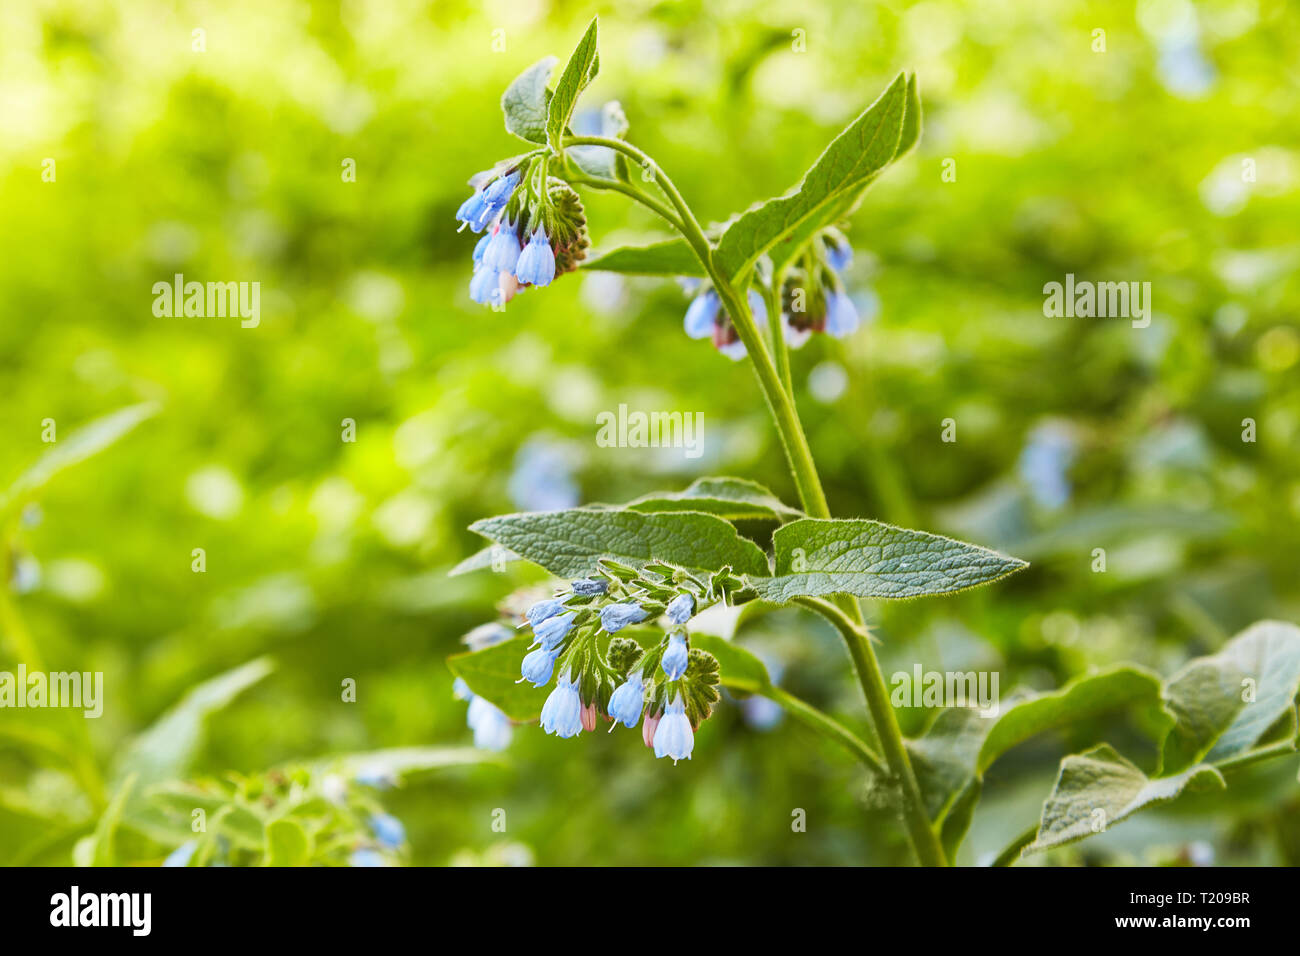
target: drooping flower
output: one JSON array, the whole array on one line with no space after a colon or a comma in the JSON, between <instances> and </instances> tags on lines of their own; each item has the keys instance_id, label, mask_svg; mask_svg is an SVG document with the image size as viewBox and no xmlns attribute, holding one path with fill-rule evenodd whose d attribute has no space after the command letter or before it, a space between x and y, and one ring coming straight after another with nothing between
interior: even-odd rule
<instances>
[{"instance_id":1,"label":"drooping flower","mask_svg":"<svg viewBox=\"0 0 1300 956\"><path fill-rule=\"evenodd\" d=\"M406 831L401 821L392 815L385 813L374 813L369 818L368 823L378 842L383 846L394 849L399 847L406 841Z\"/></svg>"},{"instance_id":2,"label":"drooping flower","mask_svg":"<svg viewBox=\"0 0 1300 956\"><path fill-rule=\"evenodd\" d=\"M611 695L607 711L616 724L621 722L629 729L633 728L640 719L644 704L644 681L640 670L633 672Z\"/></svg>"},{"instance_id":3,"label":"drooping flower","mask_svg":"<svg viewBox=\"0 0 1300 956\"><path fill-rule=\"evenodd\" d=\"M830 292L827 297L825 331L829 334L836 337L845 337L856 331L860 324L860 318L856 307L853 302L844 292L836 290Z\"/></svg>"},{"instance_id":4,"label":"drooping flower","mask_svg":"<svg viewBox=\"0 0 1300 956\"><path fill-rule=\"evenodd\" d=\"M549 284L555 276L555 257L545 230L539 226L532 234L527 245L519 255L515 270L515 275L520 283L543 287Z\"/></svg>"},{"instance_id":5,"label":"drooping flower","mask_svg":"<svg viewBox=\"0 0 1300 956\"><path fill-rule=\"evenodd\" d=\"M547 619L560 614L566 610L563 602L557 599L545 599L532 604L525 613L525 618L529 624L535 627Z\"/></svg>"},{"instance_id":6,"label":"drooping flower","mask_svg":"<svg viewBox=\"0 0 1300 956\"><path fill-rule=\"evenodd\" d=\"M683 593L674 598L668 605L665 614L670 622L677 625L685 624L690 618L694 612L694 596L688 593Z\"/></svg>"},{"instance_id":7,"label":"drooping flower","mask_svg":"<svg viewBox=\"0 0 1300 956\"><path fill-rule=\"evenodd\" d=\"M562 614L547 618L534 628L534 634L541 647L549 651L555 649L564 639L572 628L575 617L573 612Z\"/></svg>"},{"instance_id":8,"label":"drooping flower","mask_svg":"<svg viewBox=\"0 0 1300 956\"><path fill-rule=\"evenodd\" d=\"M490 305L501 300L502 294L500 290L499 275L496 270L490 268L484 264L480 264L470 280L469 291L471 300L480 305Z\"/></svg>"},{"instance_id":9,"label":"drooping flower","mask_svg":"<svg viewBox=\"0 0 1300 956\"><path fill-rule=\"evenodd\" d=\"M482 231L485 225L478 224L486 207L483 190L478 189L458 208L455 219L462 223L462 230L466 225L475 233Z\"/></svg>"},{"instance_id":10,"label":"drooping flower","mask_svg":"<svg viewBox=\"0 0 1300 956\"><path fill-rule=\"evenodd\" d=\"M519 170L515 169L493 180L484 190L484 200L487 205L503 208L518 185L521 179L521 174Z\"/></svg>"},{"instance_id":11,"label":"drooping flower","mask_svg":"<svg viewBox=\"0 0 1300 956\"><path fill-rule=\"evenodd\" d=\"M598 717L598 713L595 701L593 700L582 707L581 712L581 722L584 730L591 732L595 730Z\"/></svg>"},{"instance_id":12,"label":"drooping flower","mask_svg":"<svg viewBox=\"0 0 1300 956\"><path fill-rule=\"evenodd\" d=\"M684 635L680 632L674 632L669 639L669 644L662 658L661 666L669 680L678 680L685 674L689 661L689 652Z\"/></svg>"},{"instance_id":13,"label":"drooping flower","mask_svg":"<svg viewBox=\"0 0 1300 956\"><path fill-rule=\"evenodd\" d=\"M713 339L715 347L724 355L734 361L739 361L746 357L747 350L729 316L722 315L715 324ZM757 291L750 289L747 294L747 300L754 320L760 331L766 329L768 316L765 302Z\"/></svg>"},{"instance_id":14,"label":"drooping flower","mask_svg":"<svg viewBox=\"0 0 1300 956\"><path fill-rule=\"evenodd\" d=\"M548 683L551 678L555 661L558 655L558 650L548 650L540 647L528 653L523 660L521 667L522 676L519 682L528 681L532 683L534 687L541 687Z\"/></svg>"},{"instance_id":15,"label":"drooping flower","mask_svg":"<svg viewBox=\"0 0 1300 956\"><path fill-rule=\"evenodd\" d=\"M485 233L477 242L473 251L472 258L475 272L483 261L485 252L492 238L490 234Z\"/></svg>"},{"instance_id":16,"label":"drooping flower","mask_svg":"<svg viewBox=\"0 0 1300 956\"><path fill-rule=\"evenodd\" d=\"M793 349L798 349L808 342L812 335L814 330L810 324L802 327L794 325L788 313L782 313L782 325L784 337L788 346Z\"/></svg>"},{"instance_id":17,"label":"drooping flower","mask_svg":"<svg viewBox=\"0 0 1300 956\"><path fill-rule=\"evenodd\" d=\"M654 732L653 743L656 758L670 757L675 763L682 759L690 759L693 750L694 736L690 721L685 712L685 706L680 692L672 700Z\"/></svg>"},{"instance_id":18,"label":"drooping flower","mask_svg":"<svg viewBox=\"0 0 1300 956\"><path fill-rule=\"evenodd\" d=\"M702 294L693 299L686 312L684 322L685 333L692 339L708 338L712 333L720 308L719 298L713 289L708 289Z\"/></svg>"},{"instance_id":19,"label":"drooping flower","mask_svg":"<svg viewBox=\"0 0 1300 956\"><path fill-rule=\"evenodd\" d=\"M600 616L602 626L609 633L613 634L630 624L635 624L644 621L649 614L640 605L634 602L629 602L608 605L601 609Z\"/></svg>"},{"instance_id":20,"label":"drooping flower","mask_svg":"<svg viewBox=\"0 0 1300 956\"><path fill-rule=\"evenodd\" d=\"M828 239L826 246L826 262L837 272L843 273L851 264L853 259L853 251L848 242L835 239Z\"/></svg>"},{"instance_id":21,"label":"drooping flower","mask_svg":"<svg viewBox=\"0 0 1300 956\"><path fill-rule=\"evenodd\" d=\"M654 738L663 715L661 711L658 715L647 714L642 723L643 734L642 735L645 746L650 747L654 747Z\"/></svg>"},{"instance_id":22,"label":"drooping flower","mask_svg":"<svg viewBox=\"0 0 1300 956\"><path fill-rule=\"evenodd\" d=\"M514 223L501 222L495 229L482 256L483 265L504 274L513 276L521 250Z\"/></svg>"},{"instance_id":23,"label":"drooping flower","mask_svg":"<svg viewBox=\"0 0 1300 956\"><path fill-rule=\"evenodd\" d=\"M495 705L473 693L463 679L458 677L453 683L453 693L456 698L468 701L467 724L474 733L475 746L481 749L499 751L508 746L512 735L512 728L509 718Z\"/></svg>"},{"instance_id":24,"label":"drooping flower","mask_svg":"<svg viewBox=\"0 0 1300 956\"><path fill-rule=\"evenodd\" d=\"M579 695L577 683L570 678L570 674L567 669L557 680L557 686L548 697L543 706L541 716L541 726L547 734L554 734L562 738L571 738L582 731L582 705Z\"/></svg>"},{"instance_id":25,"label":"drooping flower","mask_svg":"<svg viewBox=\"0 0 1300 956\"><path fill-rule=\"evenodd\" d=\"M476 695L470 702L466 721L473 731L475 746L480 749L496 751L504 750L509 744L512 734L512 726L506 714L493 704L485 699Z\"/></svg>"}]
</instances>

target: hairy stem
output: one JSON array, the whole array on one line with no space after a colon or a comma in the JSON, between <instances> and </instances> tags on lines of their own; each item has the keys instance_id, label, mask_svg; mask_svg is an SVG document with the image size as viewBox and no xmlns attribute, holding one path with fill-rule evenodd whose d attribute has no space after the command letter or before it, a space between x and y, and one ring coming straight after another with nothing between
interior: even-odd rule
<instances>
[{"instance_id":1,"label":"hairy stem","mask_svg":"<svg viewBox=\"0 0 1300 956\"><path fill-rule=\"evenodd\" d=\"M778 687L773 686L764 691L763 695L774 701L798 719L825 736L841 744L871 770L882 777L888 775L881 758L857 735L818 709Z\"/></svg>"},{"instance_id":2,"label":"hairy stem","mask_svg":"<svg viewBox=\"0 0 1300 956\"><path fill-rule=\"evenodd\" d=\"M745 347L774 420L803 509L812 517L830 518L830 512L817 469L793 399L754 320L742 290L738 291L714 261L713 248L675 184L657 163L635 146L614 137L566 137L565 145L596 145L621 151L647 170L680 216L681 233L708 274ZM839 629L851 656L892 777L901 792L903 817L919 861L926 866L946 866L946 859L936 831L932 827L888 696L888 689L863 624L861 610L856 599L844 597L836 605L857 629ZM781 315L777 312L768 320L779 325Z\"/></svg>"}]
</instances>

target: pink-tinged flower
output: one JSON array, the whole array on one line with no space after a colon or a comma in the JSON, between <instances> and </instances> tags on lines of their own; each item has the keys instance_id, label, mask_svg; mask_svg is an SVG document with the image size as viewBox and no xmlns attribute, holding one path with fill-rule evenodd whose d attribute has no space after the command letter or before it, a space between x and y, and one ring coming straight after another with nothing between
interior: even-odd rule
<instances>
[{"instance_id":1,"label":"pink-tinged flower","mask_svg":"<svg viewBox=\"0 0 1300 956\"><path fill-rule=\"evenodd\" d=\"M647 715L642 722L643 730L643 741L647 747L653 748L654 744L654 736L663 713L655 716Z\"/></svg>"},{"instance_id":2,"label":"pink-tinged flower","mask_svg":"<svg viewBox=\"0 0 1300 956\"><path fill-rule=\"evenodd\" d=\"M581 713L581 722L584 730L590 732L594 731L597 724L597 708L594 700L583 706Z\"/></svg>"}]
</instances>

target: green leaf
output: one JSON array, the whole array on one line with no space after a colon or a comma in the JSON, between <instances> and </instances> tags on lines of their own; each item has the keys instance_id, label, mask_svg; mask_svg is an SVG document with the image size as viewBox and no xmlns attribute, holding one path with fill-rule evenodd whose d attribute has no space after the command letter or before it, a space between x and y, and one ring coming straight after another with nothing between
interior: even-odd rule
<instances>
[{"instance_id":1,"label":"green leaf","mask_svg":"<svg viewBox=\"0 0 1300 956\"><path fill-rule=\"evenodd\" d=\"M760 694L771 687L770 678L763 662L750 652L732 642L713 635L692 633L690 637L691 647L707 651L719 661L721 684L729 689L750 694Z\"/></svg>"},{"instance_id":2,"label":"green leaf","mask_svg":"<svg viewBox=\"0 0 1300 956\"><path fill-rule=\"evenodd\" d=\"M311 842L309 836L300 824L293 820L284 818L267 823L265 831L265 845L266 865L277 867L297 867L307 865L311 855Z\"/></svg>"},{"instance_id":3,"label":"green leaf","mask_svg":"<svg viewBox=\"0 0 1300 956\"><path fill-rule=\"evenodd\" d=\"M993 718L983 718L973 707L951 707L941 710L923 737L905 741L930 819L941 821L955 800L973 781L976 758L985 737L993 725Z\"/></svg>"},{"instance_id":4,"label":"green leaf","mask_svg":"<svg viewBox=\"0 0 1300 956\"><path fill-rule=\"evenodd\" d=\"M1079 677L1057 691L1036 696L1008 707L993 723L979 750L975 771L981 777L996 759L1012 748L1039 733L1089 719L1100 714L1136 706L1157 709L1160 704L1161 680L1156 674L1132 665L1122 665L1097 673Z\"/></svg>"},{"instance_id":5,"label":"green leaf","mask_svg":"<svg viewBox=\"0 0 1300 956\"><path fill-rule=\"evenodd\" d=\"M745 479L726 477L699 478L682 492L660 492L647 495L628 503L627 509L642 512L679 511L688 510L709 513L728 521L753 520L783 521L803 514L796 509L787 506L762 485Z\"/></svg>"},{"instance_id":6,"label":"green leaf","mask_svg":"<svg viewBox=\"0 0 1300 956\"><path fill-rule=\"evenodd\" d=\"M848 218L859 206L869 186L879 177L877 173L856 188L846 190L842 195L827 206L821 214L809 218L791 231L775 246L769 250L774 270L779 271L797 257L805 245L818 230ZM916 145L921 133L921 110L916 77L912 75L908 80L904 119L899 141L891 163L900 159Z\"/></svg>"},{"instance_id":7,"label":"green leaf","mask_svg":"<svg viewBox=\"0 0 1300 956\"><path fill-rule=\"evenodd\" d=\"M931 819L942 824L941 836L950 855L960 846L980 797L984 773L1000 755L1033 736L1109 712L1137 707L1159 712L1161 683L1157 675L1127 664L1079 678L1057 691L1035 696L1021 691L1002 701L1003 707L998 716L983 718L975 707L950 707L941 711L922 737L905 741Z\"/></svg>"},{"instance_id":8,"label":"green leaf","mask_svg":"<svg viewBox=\"0 0 1300 956\"><path fill-rule=\"evenodd\" d=\"M196 686L174 707L136 738L120 760L117 777L137 773L141 782L147 784L181 776L189 766L201 742L204 722L213 713L225 707L239 694L268 675L275 668L270 658L262 657L226 672Z\"/></svg>"},{"instance_id":9,"label":"green leaf","mask_svg":"<svg viewBox=\"0 0 1300 956\"><path fill-rule=\"evenodd\" d=\"M554 151L560 152L562 148L562 137L569 124L579 95L594 79L599 69L598 40L598 18L593 18L584 35L575 48L557 83L549 104L546 125L546 140Z\"/></svg>"},{"instance_id":10,"label":"green leaf","mask_svg":"<svg viewBox=\"0 0 1300 956\"><path fill-rule=\"evenodd\" d=\"M1219 770L1202 763L1173 776L1151 779L1107 744L1103 744L1082 754L1067 756L1062 762L1058 779L1044 806L1037 837L1026 849L1026 853L1038 852L1085 838L1112 826L1141 810L1174 800L1187 789L1223 788L1225 784Z\"/></svg>"},{"instance_id":11,"label":"green leaf","mask_svg":"<svg viewBox=\"0 0 1300 956\"><path fill-rule=\"evenodd\" d=\"M880 97L835 138L797 186L786 195L765 202L745 212L726 228L715 251L715 260L725 275L735 278L748 273L762 254L785 240L798 247L814 229L827 225L844 212L844 202L853 200L874 176L896 157L903 130L910 84L902 73ZM773 253L774 261L789 258L779 250Z\"/></svg>"},{"instance_id":12,"label":"green leaf","mask_svg":"<svg viewBox=\"0 0 1300 956\"><path fill-rule=\"evenodd\" d=\"M1277 621L1257 622L1228 642L1217 654L1192 660L1168 680L1163 692L1174 722L1162 748L1162 772L1176 771L1198 761L1220 763L1238 758L1261 741L1272 726L1292 709L1300 687L1300 627Z\"/></svg>"},{"instance_id":13,"label":"green leaf","mask_svg":"<svg viewBox=\"0 0 1300 956\"><path fill-rule=\"evenodd\" d=\"M585 260L581 265L581 269L607 271L619 273L656 276L686 276L705 277L707 273L687 242L682 238L664 240L641 246L623 246Z\"/></svg>"},{"instance_id":14,"label":"green leaf","mask_svg":"<svg viewBox=\"0 0 1300 956\"><path fill-rule=\"evenodd\" d=\"M530 633L479 650L450 656L446 661L453 674L463 679L472 691L501 709L510 719L521 722L529 722L538 719L546 693L525 682L519 683L522 661L534 639Z\"/></svg>"},{"instance_id":15,"label":"green leaf","mask_svg":"<svg viewBox=\"0 0 1300 956\"><path fill-rule=\"evenodd\" d=\"M158 413L159 407L156 403L148 402L125 407L97 419L73 431L66 437L53 443L39 458L14 481L0 501L0 514L7 511L41 488L62 470L81 462L109 447L144 421Z\"/></svg>"},{"instance_id":16,"label":"green leaf","mask_svg":"<svg viewBox=\"0 0 1300 956\"><path fill-rule=\"evenodd\" d=\"M912 74L907 81L905 112L899 141L893 157L895 162L915 147L920 138L922 126L922 113L916 74Z\"/></svg>"},{"instance_id":17,"label":"green leaf","mask_svg":"<svg viewBox=\"0 0 1300 956\"><path fill-rule=\"evenodd\" d=\"M899 599L959 591L996 580L1025 567L1026 563L980 547L924 532L913 531L865 519L836 520L804 518L782 526L773 535L776 563L775 576L751 582L762 598L783 604L796 597L843 594L882 599Z\"/></svg>"},{"instance_id":18,"label":"green leaf","mask_svg":"<svg viewBox=\"0 0 1300 956\"><path fill-rule=\"evenodd\" d=\"M766 555L752 542L741 537L733 526L712 515L690 512L646 514L626 510L575 509L562 511L515 514L485 519L472 524L470 529L508 548L562 578L578 578L594 573L599 558L605 557L636 567L658 560L690 570L715 571L725 566L745 575L765 575L768 570Z\"/></svg>"},{"instance_id":19,"label":"green leaf","mask_svg":"<svg viewBox=\"0 0 1300 956\"><path fill-rule=\"evenodd\" d=\"M549 104L552 98L547 86L551 74L558 60L555 56L549 56L529 67L514 80L502 95L501 104L507 131L529 142L543 144L547 142L546 127Z\"/></svg>"}]
</instances>

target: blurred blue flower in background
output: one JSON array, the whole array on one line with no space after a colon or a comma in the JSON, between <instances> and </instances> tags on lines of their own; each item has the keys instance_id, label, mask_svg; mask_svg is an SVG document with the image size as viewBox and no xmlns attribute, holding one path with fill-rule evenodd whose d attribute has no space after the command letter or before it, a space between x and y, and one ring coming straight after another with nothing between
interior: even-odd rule
<instances>
[{"instance_id":1,"label":"blurred blue flower in background","mask_svg":"<svg viewBox=\"0 0 1300 956\"><path fill-rule=\"evenodd\" d=\"M527 441L516 454L513 470L508 482L508 493L515 506L526 511L560 510L574 507L579 503L580 495L568 458L560 445L542 438L534 438Z\"/></svg>"},{"instance_id":2,"label":"blurred blue flower in background","mask_svg":"<svg viewBox=\"0 0 1300 956\"><path fill-rule=\"evenodd\" d=\"M1018 474L1026 485L1033 500L1041 507L1054 510L1064 506L1069 501L1072 489L1068 477L1068 471L1075 458L1075 440L1066 425L1049 421L1034 428L1018 459Z\"/></svg>"},{"instance_id":3,"label":"blurred blue flower in background","mask_svg":"<svg viewBox=\"0 0 1300 956\"><path fill-rule=\"evenodd\" d=\"M400 847L406 841L406 834L405 827L399 819L387 813L374 813L368 820L369 825L379 843L385 847L394 848Z\"/></svg>"}]
</instances>

